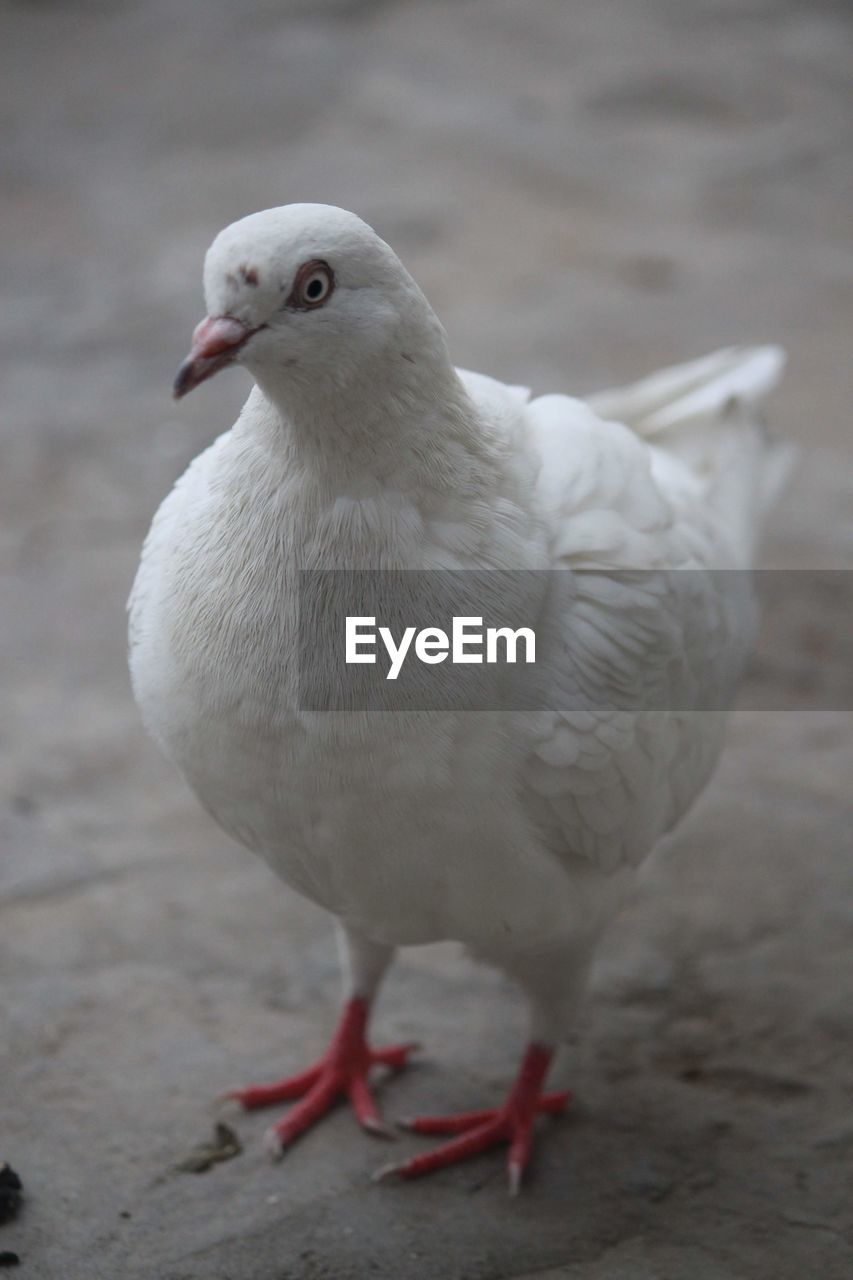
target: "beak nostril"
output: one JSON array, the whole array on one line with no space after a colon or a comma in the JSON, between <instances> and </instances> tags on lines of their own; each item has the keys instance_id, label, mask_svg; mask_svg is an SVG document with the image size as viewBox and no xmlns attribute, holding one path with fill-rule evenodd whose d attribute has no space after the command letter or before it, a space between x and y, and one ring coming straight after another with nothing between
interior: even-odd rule
<instances>
[{"instance_id":1,"label":"beak nostril","mask_svg":"<svg viewBox=\"0 0 853 1280\"><path fill-rule=\"evenodd\" d=\"M224 352L238 348L250 334L248 326L238 320L228 316L217 316L204 318L194 330L192 342L191 358L212 358Z\"/></svg>"}]
</instances>

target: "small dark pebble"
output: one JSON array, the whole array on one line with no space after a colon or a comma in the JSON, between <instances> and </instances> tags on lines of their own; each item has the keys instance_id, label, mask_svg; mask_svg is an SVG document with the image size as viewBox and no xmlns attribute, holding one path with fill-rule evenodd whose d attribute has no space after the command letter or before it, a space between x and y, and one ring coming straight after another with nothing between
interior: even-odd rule
<instances>
[{"instance_id":1,"label":"small dark pebble","mask_svg":"<svg viewBox=\"0 0 853 1280\"><path fill-rule=\"evenodd\" d=\"M21 1180L15 1171L7 1163L0 1163L0 1224L15 1215L19 1207L22 1193L22 1185Z\"/></svg>"},{"instance_id":2,"label":"small dark pebble","mask_svg":"<svg viewBox=\"0 0 853 1280\"><path fill-rule=\"evenodd\" d=\"M20 1258L18 1254L12 1251L2 1251L0 1254L0 1268L10 1268L20 1265Z\"/></svg>"}]
</instances>

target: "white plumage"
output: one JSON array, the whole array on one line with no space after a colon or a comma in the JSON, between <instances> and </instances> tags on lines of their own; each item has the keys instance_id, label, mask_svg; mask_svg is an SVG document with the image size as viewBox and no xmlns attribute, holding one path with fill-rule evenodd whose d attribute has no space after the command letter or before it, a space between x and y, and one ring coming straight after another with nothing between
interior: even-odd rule
<instances>
[{"instance_id":1,"label":"white plumage","mask_svg":"<svg viewBox=\"0 0 853 1280\"><path fill-rule=\"evenodd\" d=\"M204 274L208 309L218 325L212 345L205 329L181 375L181 392L227 362L245 363L257 382L236 424L195 460L159 509L148 536L130 602L131 667L135 692L147 726L224 830L265 858L286 882L336 915L349 944L351 997L368 1002L395 946L453 938L518 979L530 1001L532 1042L549 1050L567 1032L597 938L621 900L636 866L682 815L708 779L722 742L722 706L750 641L741 574L683 574L682 570L741 569L750 565L761 518L781 477L784 462L753 423L753 405L777 380L783 360L778 349L727 350L587 401L530 393L451 366L443 331L426 300L389 247L355 216L326 206L295 205L254 215L224 230L208 253ZM296 575L301 568L595 569L577 576L561 615L543 620L563 638L566 664L555 675L554 704L563 712L306 713L298 700ZM328 271L329 295L315 305L299 283L317 263ZM652 711L620 710L626 692L640 689ZM619 576L623 570L656 570L646 577ZM515 1151L514 1182L524 1162Z\"/></svg>"}]
</instances>

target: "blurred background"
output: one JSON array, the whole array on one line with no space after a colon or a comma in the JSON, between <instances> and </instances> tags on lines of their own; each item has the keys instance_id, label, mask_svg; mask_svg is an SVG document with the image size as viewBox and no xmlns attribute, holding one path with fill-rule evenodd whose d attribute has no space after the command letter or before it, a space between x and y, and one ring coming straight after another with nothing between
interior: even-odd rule
<instances>
[{"instance_id":1,"label":"blurred background","mask_svg":"<svg viewBox=\"0 0 853 1280\"><path fill-rule=\"evenodd\" d=\"M0 1234L38 1277L400 1277L608 1276L849 1277L853 890L850 850L851 716L830 711L739 714L715 785L650 871L632 912L614 929L565 1070L583 1101L576 1118L548 1134L523 1205L507 1214L498 1160L462 1169L417 1189L368 1190L368 1173L385 1158L341 1114L275 1169L258 1150L265 1117L237 1121L246 1153L201 1178L167 1172L210 1128L209 1099L236 1080L282 1074L322 1049L338 992L330 925L215 829L142 735L125 676L124 603L151 514L191 457L232 421L249 385L234 371L175 407L169 384L203 308L199 275L205 248L221 226L253 210L291 201L324 201L354 209L397 249L443 318L458 363L543 391L583 393L731 343L775 340L790 350L789 373L769 409L772 424L803 447L802 463L767 536L765 564L849 569L853 537L853 214L853 12L844 0L325 0L6 0L0 4L2 136L0 318L0 1153L18 1168L30 1193L26 1214ZM410 955L389 983L378 1033L424 1040L425 1065L385 1091L389 1113L480 1104L512 1071L523 1020L495 978L442 947ZM793 605L776 643L779 671L797 668L811 617Z\"/></svg>"}]
</instances>

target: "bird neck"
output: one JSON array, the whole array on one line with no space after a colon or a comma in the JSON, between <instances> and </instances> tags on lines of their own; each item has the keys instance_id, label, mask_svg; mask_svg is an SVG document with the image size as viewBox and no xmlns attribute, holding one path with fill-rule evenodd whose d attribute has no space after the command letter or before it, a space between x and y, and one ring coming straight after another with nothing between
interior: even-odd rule
<instances>
[{"instance_id":1,"label":"bird neck","mask_svg":"<svg viewBox=\"0 0 853 1280\"><path fill-rule=\"evenodd\" d=\"M492 445L464 388L445 352L420 348L416 358L404 350L383 359L309 385L291 377L288 368L260 370L255 375L260 392L273 410L280 442L292 463L334 489L346 488L360 480L403 488L427 487L440 490L466 488L470 482L479 490L491 468Z\"/></svg>"}]
</instances>

